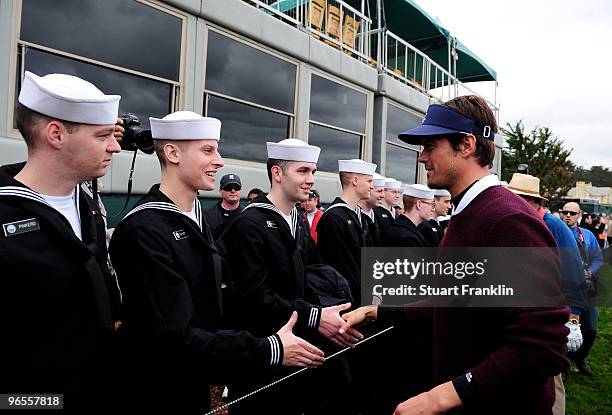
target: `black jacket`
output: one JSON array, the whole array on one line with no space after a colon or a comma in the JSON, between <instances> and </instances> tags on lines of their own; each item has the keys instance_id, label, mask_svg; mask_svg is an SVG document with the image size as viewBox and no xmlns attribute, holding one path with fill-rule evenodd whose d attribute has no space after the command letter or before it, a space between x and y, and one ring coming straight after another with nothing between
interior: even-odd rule
<instances>
[{"instance_id":1,"label":"black jacket","mask_svg":"<svg viewBox=\"0 0 612 415\"><path fill-rule=\"evenodd\" d=\"M224 231L244 208L238 207L237 209L230 211L227 210L222 207L222 199L202 212L211 230L212 235L215 241L217 241Z\"/></svg>"},{"instance_id":2,"label":"black jacket","mask_svg":"<svg viewBox=\"0 0 612 415\"><path fill-rule=\"evenodd\" d=\"M389 231L391 226L395 220L390 211L382 206L378 206L373 208L375 216L376 222L378 226L380 237L381 242L384 241Z\"/></svg>"},{"instance_id":3,"label":"black jacket","mask_svg":"<svg viewBox=\"0 0 612 415\"><path fill-rule=\"evenodd\" d=\"M240 214L227 230L223 238L226 250L226 257L230 272L231 287L237 298L237 307L231 312L236 316L233 320L241 329L245 329L257 334L274 332L286 323L294 309L299 315L296 325L299 333L316 332L320 319L320 307L304 300L306 292L306 274L305 267L310 264L319 262L307 225L296 209L292 211L292 230L277 208L262 194Z\"/></svg>"},{"instance_id":4,"label":"black jacket","mask_svg":"<svg viewBox=\"0 0 612 415\"><path fill-rule=\"evenodd\" d=\"M318 224L318 246L322 260L326 264L331 266L341 273L348 281L354 301L352 305L356 307L361 303L361 248L371 246L361 222L361 214L350 209L341 198L336 198L321 218Z\"/></svg>"},{"instance_id":5,"label":"black jacket","mask_svg":"<svg viewBox=\"0 0 612 415\"><path fill-rule=\"evenodd\" d=\"M442 239L443 235L442 229L438 223L435 219L431 219L428 221L422 222L417 228L425 240L427 245L425 246L434 247L438 247Z\"/></svg>"},{"instance_id":6,"label":"black jacket","mask_svg":"<svg viewBox=\"0 0 612 415\"><path fill-rule=\"evenodd\" d=\"M368 215L361 211L361 219L362 227L366 233L366 245L369 246L376 247L381 246L381 233L375 213L374 216L374 220Z\"/></svg>"},{"instance_id":7,"label":"black jacket","mask_svg":"<svg viewBox=\"0 0 612 415\"><path fill-rule=\"evenodd\" d=\"M114 371L112 355L113 321L116 317L120 300L119 290L108 269L104 222L99 209L84 187L78 185L75 191L82 230L82 241L77 237L67 219L52 207L40 196L12 177L23 167L24 163L0 168L0 242L0 325L4 334L0 346L2 373L0 377L0 390L4 393L64 393L64 408L76 410L81 406L91 407L89 400L102 403L110 401L103 388L109 384Z\"/></svg>"},{"instance_id":8,"label":"black jacket","mask_svg":"<svg viewBox=\"0 0 612 415\"><path fill-rule=\"evenodd\" d=\"M412 221L403 215L400 215L394 222L383 240L384 246L391 247L426 247L428 246L426 241Z\"/></svg>"},{"instance_id":9,"label":"black jacket","mask_svg":"<svg viewBox=\"0 0 612 415\"><path fill-rule=\"evenodd\" d=\"M195 209L198 223L181 212L156 184L136 205L115 229L110 246L111 258L124 291L124 321L119 333L125 352L126 379L133 384L138 384L144 395L139 395L130 389L127 406L137 405L148 406L138 401L148 396L152 408L198 413L208 407L208 385L213 382L225 382L240 376L245 371L259 371L279 364L282 359L282 347L277 335L266 338L256 338L247 333L221 330L221 262L197 199Z\"/></svg>"}]
</instances>

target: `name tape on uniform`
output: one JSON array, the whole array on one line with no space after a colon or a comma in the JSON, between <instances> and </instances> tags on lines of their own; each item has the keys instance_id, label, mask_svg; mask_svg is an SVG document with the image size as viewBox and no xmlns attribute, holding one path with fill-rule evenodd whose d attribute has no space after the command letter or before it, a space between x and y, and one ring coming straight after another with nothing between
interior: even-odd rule
<instances>
[{"instance_id":1,"label":"name tape on uniform","mask_svg":"<svg viewBox=\"0 0 612 415\"><path fill-rule=\"evenodd\" d=\"M10 223L7 223L2 225L5 237L9 237L33 231L39 230L40 226L38 220L35 218L27 219Z\"/></svg>"}]
</instances>

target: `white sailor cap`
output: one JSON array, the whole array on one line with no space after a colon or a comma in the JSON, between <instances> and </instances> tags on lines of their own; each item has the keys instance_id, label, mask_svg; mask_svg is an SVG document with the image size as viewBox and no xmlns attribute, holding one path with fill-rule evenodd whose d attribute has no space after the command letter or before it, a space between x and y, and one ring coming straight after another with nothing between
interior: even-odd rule
<instances>
[{"instance_id":1,"label":"white sailor cap","mask_svg":"<svg viewBox=\"0 0 612 415\"><path fill-rule=\"evenodd\" d=\"M373 178L373 187L384 187L386 178L383 176L377 173L374 173Z\"/></svg>"},{"instance_id":2,"label":"white sailor cap","mask_svg":"<svg viewBox=\"0 0 612 415\"><path fill-rule=\"evenodd\" d=\"M420 184L408 184L404 189L403 194L414 197L420 199L430 200L434 199L434 190L427 187L427 186Z\"/></svg>"},{"instance_id":3,"label":"white sailor cap","mask_svg":"<svg viewBox=\"0 0 612 415\"><path fill-rule=\"evenodd\" d=\"M374 175L377 165L360 159L353 159L349 160L338 160L339 172L347 172L368 175Z\"/></svg>"},{"instance_id":4,"label":"white sailor cap","mask_svg":"<svg viewBox=\"0 0 612 415\"><path fill-rule=\"evenodd\" d=\"M76 123L99 125L115 124L117 120L120 99L120 95L106 95L91 83L75 76L63 74L51 74L40 77L26 70L23 83L18 100L21 104L30 109L46 116Z\"/></svg>"},{"instance_id":5,"label":"white sailor cap","mask_svg":"<svg viewBox=\"0 0 612 415\"><path fill-rule=\"evenodd\" d=\"M449 191L445 189L435 189L434 194L435 197L451 197L451 195Z\"/></svg>"},{"instance_id":6,"label":"white sailor cap","mask_svg":"<svg viewBox=\"0 0 612 415\"><path fill-rule=\"evenodd\" d=\"M154 139L185 140L197 140L204 139L219 140L220 136L221 121L215 118L205 117L192 111L178 111L167 115L161 119L150 117L151 134Z\"/></svg>"},{"instance_id":7,"label":"white sailor cap","mask_svg":"<svg viewBox=\"0 0 612 415\"><path fill-rule=\"evenodd\" d=\"M401 182L393 178L386 178L385 181L385 186L384 184L385 189L400 189L401 187Z\"/></svg>"},{"instance_id":8,"label":"white sailor cap","mask_svg":"<svg viewBox=\"0 0 612 415\"><path fill-rule=\"evenodd\" d=\"M293 138L288 138L277 143L271 142L266 142L268 158L282 160L307 162L312 163L317 163L321 149L316 146L310 145L301 140Z\"/></svg>"}]
</instances>

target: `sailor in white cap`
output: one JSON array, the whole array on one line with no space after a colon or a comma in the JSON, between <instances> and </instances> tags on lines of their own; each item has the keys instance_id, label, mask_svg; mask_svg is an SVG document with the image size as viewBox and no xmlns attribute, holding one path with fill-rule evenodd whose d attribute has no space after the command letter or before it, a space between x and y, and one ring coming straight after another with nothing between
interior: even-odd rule
<instances>
[{"instance_id":1,"label":"sailor in white cap","mask_svg":"<svg viewBox=\"0 0 612 415\"><path fill-rule=\"evenodd\" d=\"M231 286L238 299L233 313L236 326L259 336L278 329L294 310L299 316L295 327L299 332L316 336L322 335L339 346L352 345L362 335L356 331L338 337L338 330L343 321L338 313L350 307L349 303L326 307L306 301L306 266L320 262L305 219L295 208L296 203L306 200L314 184L314 175L320 151L319 147L309 145L301 140L291 138L276 142L267 142L267 171L271 186L269 193L259 195L228 228L223 238L230 270ZM313 391L298 381L280 384L241 402L233 407L233 413L238 414L260 413L265 407L265 413L284 414L302 413L304 409L323 403L323 394L337 393L332 389L315 392L321 399L312 400ZM261 376L236 384L229 384L230 398L249 392L257 386L267 384L275 379L268 376Z\"/></svg>"},{"instance_id":2,"label":"sailor in white cap","mask_svg":"<svg viewBox=\"0 0 612 415\"><path fill-rule=\"evenodd\" d=\"M394 207L401 205L401 201L402 195L401 187L402 183L394 178L386 178L385 183L385 189L383 202L380 204L391 213L394 220L396 218L395 211Z\"/></svg>"},{"instance_id":3,"label":"sailor in white cap","mask_svg":"<svg viewBox=\"0 0 612 415\"><path fill-rule=\"evenodd\" d=\"M362 224L366 231L366 236L370 241L370 246L380 246L380 230L378 225L378 221L376 217L375 211L384 198L384 191L385 179L386 178L375 172L372 182L373 188L370 193L370 198L367 200L361 200L358 204L361 209L362 220Z\"/></svg>"},{"instance_id":4,"label":"sailor in white cap","mask_svg":"<svg viewBox=\"0 0 612 415\"><path fill-rule=\"evenodd\" d=\"M354 304L361 304L361 247L370 245L361 222L361 210L357 202L369 199L376 166L375 164L358 159L338 161L342 195L334 200L319 222L318 227L318 245L323 261L337 270L348 280Z\"/></svg>"},{"instance_id":5,"label":"sailor in white cap","mask_svg":"<svg viewBox=\"0 0 612 415\"><path fill-rule=\"evenodd\" d=\"M16 124L27 146L28 158L27 163L3 167L0 172L0 268L4 277L0 283L0 323L5 331L0 353L4 356L2 370L3 385L14 391L53 391L64 394L64 404L73 410L91 408L91 403L109 401L105 385L109 385L113 369L109 345L114 329L113 323L120 300L119 290L108 269L104 225L99 207L80 183L104 175L114 153L121 151L113 135L120 97L104 94L92 84L74 76L54 74L41 77L26 71L16 109Z\"/></svg>"},{"instance_id":6,"label":"sailor in white cap","mask_svg":"<svg viewBox=\"0 0 612 415\"><path fill-rule=\"evenodd\" d=\"M404 213L397 218L392 225L389 233L384 236L384 245L392 247L427 247L427 243L417 228L421 223L430 219L434 210L434 190L430 189L426 186L421 184L406 185L403 194Z\"/></svg>"},{"instance_id":7,"label":"sailor in white cap","mask_svg":"<svg viewBox=\"0 0 612 415\"><path fill-rule=\"evenodd\" d=\"M418 229L427 242L427 246L434 247L438 247L443 237L443 226L439 223L438 218L445 218L449 213L452 207L451 202L451 195L449 191L445 189L435 189L434 196L434 203L435 201L433 216L427 221L423 221L418 227Z\"/></svg>"},{"instance_id":8,"label":"sailor in white cap","mask_svg":"<svg viewBox=\"0 0 612 415\"><path fill-rule=\"evenodd\" d=\"M394 207L400 204L401 192L401 182L393 178L387 177L384 185L383 198L378 206L374 210L375 215L378 226L381 242L385 237L385 235L389 230L396 217L396 211Z\"/></svg>"},{"instance_id":9,"label":"sailor in white cap","mask_svg":"<svg viewBox=\"0 0 612 415\"><path fill-rule=\"evenodd\" d=\"M298 316L287 312L277 326L254 336L248 333L222 330L221 273L221 260L197 197L197 190L214 190L217 171L225 165L218 151L221 123L218 119L205 117L190 111L177 111L161 119L150 118L155 150L161 166L161 184L153 186L117 226L110 243L110 256L124 290L123 336L127 369L126 385L138 384L142 394L129 387L123 403L128 408L200 413L210 407L208 392L210 382L222 382L250 371L258 372L276 368L281 365L300 366L314 366L323 363L323 352L291 333Z\"/></svg>"}]
</instances>

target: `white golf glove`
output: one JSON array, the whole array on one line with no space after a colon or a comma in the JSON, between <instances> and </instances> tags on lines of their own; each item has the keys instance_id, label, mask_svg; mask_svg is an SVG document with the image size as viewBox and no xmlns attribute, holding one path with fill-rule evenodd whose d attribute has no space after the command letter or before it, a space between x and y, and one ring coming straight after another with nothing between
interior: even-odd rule
<instances>
[{"instance_id":1,"label":"white golf glove","mask_svg":"<svg viewBox=\"0 0 612 415\"><path fill-rule=\"evenodd\" d=\"M580 329L580 325L570 321L564 324L570 331L568 338L567 346L568 352L575 352L580 348L583 343L583 337Z\"/></svg>"}]
</instances>

